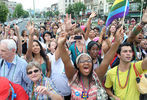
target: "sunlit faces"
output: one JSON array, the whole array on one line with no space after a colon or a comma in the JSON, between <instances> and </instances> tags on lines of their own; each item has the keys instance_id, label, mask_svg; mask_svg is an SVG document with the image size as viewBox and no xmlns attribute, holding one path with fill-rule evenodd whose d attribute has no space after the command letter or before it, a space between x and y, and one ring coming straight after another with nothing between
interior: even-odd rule
<instances>
[{"instance_id":1,"label":"sunlit faces","mask_svg":"<svg viewBox=\"0 0 147 100\"><path fill-rule=\"evenodd\" d=\"M6 60L10 58L11 55L12 57L13 53L13 52L8 49L6 44L1 43L0 46L0 54L1 58L5 59Z\"/></svg>"},{"instance_id":2,"label":"sunlit faces","mask_svg":"<svg viewBox=\"0 0 147 100\"><path fill-rule=\"evenodd\" d=\"M88 56L84 55L82 56L81 56L77 65L82 75L87 76L89 75L92 70L92 62L90 58Z\"/></svg>"},{"instance_id":3,"label":"sunlit faces","mask_svg":"<svg viewBox=\"0 0 147 100\"><path fill-rule=\"evenodd\" d=\"M10 35L14 35L14 33L15 33L13 29L10 29Z\"/></svg>"},{"instance_id":4,"label":"sunlit faces","mask_svg":"<svg viewBox=\"0 0 147 100\"><path fill-rule=\"evenodd\" d=\"M97 58L98 56L99 49L97 45L95 43L88 52L89 52L89 54L92 58L93 59Z\"/></svg>"},{"instance_id":5,"label":"sunlit faces","mask_svg":"<svg viewBox=\"0 0 147 100\"><path fill-rule=\"evenodd\" d=\"M110 29L110 32L113 33L116 31L116 28L113 24Z\"/></svg>"},{"instance_id":6,"label":"sunlit faces","mask_svg":"<svg viewBox=\"0 0 147 100\"><path fill-rule=\"evenodd\" d=\"M94 30L91 30L89 33L89 37L94 38L96 35Z\"/></svg>"},{"instance_id":7,"label":"sunlit faces","mask_svg":"<svg viewBox=\"0 0 147 100\"><path fill-rule=\"evenodd\" d=\"M128 63L132 60L133 55L132 48L129 46L125 46L121 47L121 50L120 55L117 56L119 57L121 61Z\"/></svg>"},{"instance_id":8,"label":"sunlit faces","mask_svg":"<svg viewBox=\"0 0 147 100\"><path fill-rule=\"evenodd\" d=\"M34 81L32 82L37 82L41 77L42 73L41 70L40 70L34 66L32 68L27 71L27 74L30 80Z\"/></svg>"},{"instance_id":9,"label":"sunlit faces","mask_svg":"<svg viewBox=\"0 0 147 100\"><path fill-rule=\"evenodd\" d=\"M140 32L135 38L135 42L140 43L143 38L143 32Z\"/></svg>"},{"instance_id":10,"label":"sunlit faces","mask_svg":"<svg viewBox=\"0 0 147 100\"><path fill-rule=\"evenodd\" d=\"M40 47L38 43L34 41L33 44L32 51L35 55L36 54L40 53Z\"/></svg>"},{"instance_id":11,"label":"sunlit faces","mask_svg":"<svg viewBox=\"0 0 147 100\"><path fill-rule=\"evenodd\" d=\"M46 41L50 41L51 37L49 34L45 34L44 38Z\"/></svg>"}]
</instances>

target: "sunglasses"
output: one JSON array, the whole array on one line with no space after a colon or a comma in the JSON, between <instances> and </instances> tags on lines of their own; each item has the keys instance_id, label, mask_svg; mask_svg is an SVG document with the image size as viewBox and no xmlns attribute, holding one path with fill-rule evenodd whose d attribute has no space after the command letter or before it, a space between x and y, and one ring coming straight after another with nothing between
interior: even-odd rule
<instances>
[{"instance_id":1,"label":"sunglasses","mask_svg":"<svg viewBox=\"0 0 147 100\"><path fill-rule=\"evenodd\" d=\"M31 75L33 72L36 73L40 70L37 69L36 70L27 72L28 75Z\"/></svg>"}]
</instances>

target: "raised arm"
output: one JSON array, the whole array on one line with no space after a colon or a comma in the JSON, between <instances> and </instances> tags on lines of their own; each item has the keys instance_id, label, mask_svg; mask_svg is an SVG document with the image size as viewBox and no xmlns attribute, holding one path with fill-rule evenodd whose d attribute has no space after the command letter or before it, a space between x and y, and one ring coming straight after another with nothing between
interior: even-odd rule
<instances>
[{"instance_id":1,"label":"raised arm","mask_svg":"<svg viewBox=\"0 0 147 100\"><path fill-rule=\"evenodd\" d=\"M100 67L96 68L95 71L97 74L100 80L104 79L103 78L103 77L107 71L109 65L112 60L113 60L114 56L115 55L118 48L118 47L123 39L123 28L122 27L118 29L115 35L115 42L114 42L109 50L104 57L104 60L103 58L101 65L100 63Z\"/></svg>"},{"instance_id":2,"label":"raised arm","mask_svg":"<svg viewBox=\"0 0 147 100\"><path fill-rule=\"evenodd\" d=\"M87 28L86 32L84 36L85 40L89 39L88 38L88 34L89 36L91 22L92 18L94 18L96 16L95 12L92 12L92 13L89 18L87 22Z\"/></svg>"},{"instance_id":3,"label":"raised arm","mask_svg":"<svg viewBox=\"0 0 147 100\"><path fill-rule=\"evenodd\" d=\"M64 64L65 70L66 75L69 81L71 81L73 77L76 72L76 68L75 70L74 67L71 62L69 55L65 48L66 38L67 33L60 33L60 35L58 41L58 46L60 55L62 60Z\"/></svg>"},{"instance_id":4,"label":"raised arm","mask_svg":"<svg viewBox=\"0 0 147 100\"><path fill-rule=\"evenodd\" d=\"M132 43L137 35L142 31L142 29L145 25L146 23L147 25L147 6L146 8L143 15L142 20L141 22L134 27L130 35L127 40L127 42L128 42Z\"/></svg>"},{"instance_id":5,"label":"raised arm","mask_svg":"<svg viewBox=\"0 0 147 100\"><path fill-rule=\"evenodd\" d=\"M29 62L32 60L32 53L33 41L34 27L35 26L30 24L32 23L28 22L27 27L27 28L29 32L29 38L28 47L26 55L26 59L28 63Z\"/></svg>"},{"instance_id":6,"label":"raised arm","mask_svg":"<svg viewBox=\"0 0 147 100\"><path fill-rule=\"evenodd\" d=\"M147 70L147 58L146 56L142 63L142 68L143 70Z\"/></svg>"},{"instance_id":7,"label":"raised arm","mask_svg":"<svg viewBox=\"0 0 147 100\"><path fill-rule=\"evenodd\" d=\"M18 45L17 43L18 49L17 50L19 51L17 52L20 57L22 54L22 41L20 37L19 30L19 28L16 24L14 27L16 32L17 38L18 40L17 41Z\"/></svg>"}]
</instances>

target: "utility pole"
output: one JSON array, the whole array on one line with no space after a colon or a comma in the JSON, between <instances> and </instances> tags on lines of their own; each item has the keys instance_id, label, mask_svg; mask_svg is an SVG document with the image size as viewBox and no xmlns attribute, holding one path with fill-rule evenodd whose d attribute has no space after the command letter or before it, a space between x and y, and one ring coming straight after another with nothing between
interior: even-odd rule
<instances>
[{"instance_id":1,"label":"utility pole","mask_svg":"<svg viewBox=\"0 0 147 100\"><path fill-rule=\"evenodd\" d=\"M33 19L35 23L36 18L35 13L35 0L33 0L33 5L34 15L34 19Z\"/></svg>"}]
</instances>

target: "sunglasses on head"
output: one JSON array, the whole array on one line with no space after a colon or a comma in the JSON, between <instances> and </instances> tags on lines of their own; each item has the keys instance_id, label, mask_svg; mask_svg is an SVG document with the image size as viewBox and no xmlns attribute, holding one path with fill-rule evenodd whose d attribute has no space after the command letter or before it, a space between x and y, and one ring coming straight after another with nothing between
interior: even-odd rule
<instances>
[{"instance_id":1,"label":"sunglasses on head","mask_svg":"<svg viewBox=\"0 0 147 100\"><path fill-rule=\"evenodd\" d=\"M36 70L27 72L28 75L32 74L33 72L36 73L40 70L37 69Z\"/></svg>"}]
</instances>

